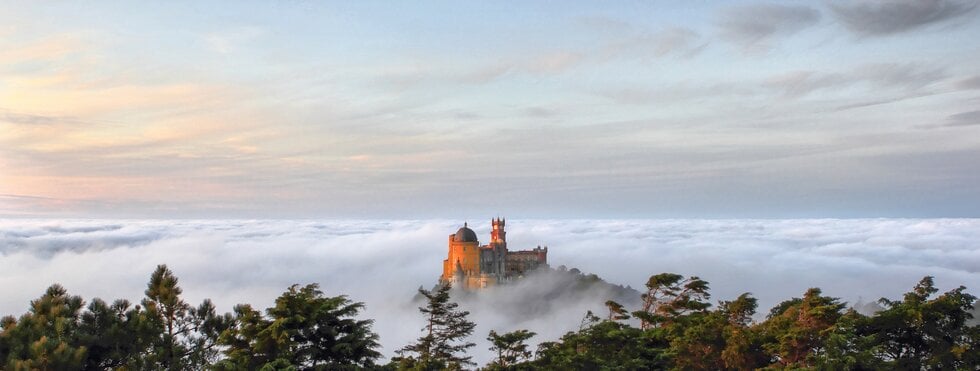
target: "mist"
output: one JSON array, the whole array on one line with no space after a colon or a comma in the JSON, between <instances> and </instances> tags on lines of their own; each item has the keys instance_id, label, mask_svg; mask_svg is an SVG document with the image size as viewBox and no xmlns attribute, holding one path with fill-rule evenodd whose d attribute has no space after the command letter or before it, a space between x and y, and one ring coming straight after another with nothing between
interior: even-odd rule
<instances>
[{"instance_id":1,"label":"mist","mask_svg":"<svg viewBox=\"0 0 980 371\"><path fill-rule=\"evenodd\" d=\"M362 317L375 319L374 330L380 334L385 358L418 337L423 324L414 299L419 287L431 288L436 282L446 255L446 237L459 227L460 221L430 220L7 220L0 222L0 315L19 315L54 282L89 301L94 298L140 300L154 266L165 263L178 275L187 302L194 304L211 297L222 313L243 302L264 309L291 284L319 283L326 295L346 295L367 305ZM612 284L641 288L651 274L669 272L698 276L710 282L712 302L732 299L746 291L759 298L759 313L814 286L849 303L872 302L881 297L898 298L925 275L935 276L937 287L944 291L963 284L976 295L980 276L980 219L632 220L507 220L509 249L526 249L541 245L549 246L549 264L593 273ZM485 334L524 328L539 333L531 342L549 341L577 328L587 309L602 313L606 299L630 301L604 285L567 295L553 295L566 281L554 273L538 275L510 286L457 298L478 325L470 340L478 344L471 352L481 365L490 357ZM489 236L489 221L469 223L484 243Z\"/></svg>"}]
</instances>

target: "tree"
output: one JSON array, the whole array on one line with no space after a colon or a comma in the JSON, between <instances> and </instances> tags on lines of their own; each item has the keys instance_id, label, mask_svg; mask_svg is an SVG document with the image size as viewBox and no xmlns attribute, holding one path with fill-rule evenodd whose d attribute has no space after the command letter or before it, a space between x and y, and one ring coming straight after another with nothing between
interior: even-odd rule
<instances>
[{"instance_id":1,"label":"tree","mask_svg":"<svg viewBox=\"0 0 980 371\"><path fill-rule=\"evenodd\" d=\"M150 361L163 369L182 369L186 367L182 362L182 358L188 351L187 347L181 343L180 338L191 330L188 315L189 305L180 298L182 290L178 285L178 278L164 265L158 265L156 269L152 274L145 293L146 297L142 302L147 311L148 317L162 330L160 336L155 343Z\"/></svg>"},{"instance_id":2,"label":"tree","mask_svg":"<svg viewBox=\"0 0 980 371\"><path fill-rule=\"evenodd\" d=\"M810 288L801 299L792 299L777 306L782 312L771 312L770 317L763 325L763 331L768 340L765 347L780 366L790 368L804 368L813 366L814 361L825 349L826 341L833 332L845 305L836 298L822 296L821 290L817 288Z\"/></svg>"},{"instance_id":3,"label":"tree","mask_svg":"<svg viewBox=\"0 0 980 371\"><path fill-rule=\"evenodd\" d=\"M285 339L276 339L271 336L271 332L266 330L270 327L270 321L264 318L261 312L257 311L247 304L239 304L234 307L234 318L231 324L219 337L219 343L226 347L224 351L226 358L218 363L217 368L227 370L256 370L269 363L276 361L288 346L285 343Z\"/></svg>"},{"instance_id":4,"label":"tree","mask_svg":"<svg viewBox=\"0 0 980 371\"><path fill-rule=\"evenodd\" d=\"M398 355L413 354L418 357L401 358L401 368L426 369L434 369L447 368L459 369L466 365L475 365L469 356L464 355L465 350L476 345L463 340L473 333L476 324L466 319L470 312L458 310L458 304L450 300L450 286L443 284L433 291L419 289L419 294L426 298L427 305L418 309L426 316L426 326L422 328L423 335L415 342L397 351Z\"/></svg>"},{"instance_id":5,"label":"tree","mask_svg":"<svg viewBox=\"0 0 980 371\"><path fill-rule=\"evenodd\" d=\"M525 361L531 357L531 352L525 342L537 333L522 329L500 335L495 331L491 330L487 338L493 346L489 349L497 354L497 358L488 365L488 369L505 370L518 363Z\"/></svg>"},{"instance_id":6,"label":"tree","mask_svg":"<svg viewBox=\"0 0 980 371\"><path fill-rule=\"evenodd\" d=\"M363 308L363 303L353 302L345 296L326 297L316 283L304 286L293 285L275 301L275 305L267 310L268 319L247 305L236 306L234 325L229 327L220 337L220 342L228 347L225 352L227 359L221 362L218 368L231 369L257 369L266 368L277 369L287 366L299 370L371 368L380 354L377 334L371 331L372 320L357 320L356 316Z\"/></svg>"},{"instance_id":7,"label":"tree","mask_svg":"<svg viewBox=\"0 0 980 371\"><path fill-rule=\"evenodd\" d=\"M79 344L76 335L83 303L81 297L68 295L66 290L61 286L56 284L49 287L43 296L31 302L30 311L16 320L11 317L6 317L1 321L3 325L0 335L0 354L7 370L79 370L83 368L87 349Z\"/></svg>"},{"instance_id":8,"label":"tree","mask_svg":"<svg viewBox=\"0 0 980 371\"><path fill-rule=\"evenodd\" d=\"M116 369L120 368L139 369L146 352L160 335L159 331L148 319L139 306L132 306L127 300L117 300L110 305L101 299L96 298L89 305L86 312L82 314L78 334L80 342L88 348L88 357L85 365L85 369Z\"/></svg>"},{"instance_id":9,"label":"tree","mask_svg":"<svg viewBox=\"0 0 980 371\"><path fill-rule=\"evenodd\" d=\"M630 318L629 312L625 309L623 305L617 302L612 300L607 300L605 304L609 311L607 319L611 321L626 320Z\"/></svg>"},{"instance_id":10,"label":"tree","mask_svg":"<svg viewBox=\"0 0 980 371\"><path fill-rule=\"evenodd\" d=\"M967 325L967 321L972 318L971 311L976 300L975 296L965 293L965 287L961 286L933 298L930 297L937 292L932 277L926 276L910 292L906 293L902 301L893 301L883 298L879 301L886 309L869 318L861 333L875 337L874 349L880 358L886 360L886 367L900 369L952 370L956 369L973 370L980 367L980 360L976 354L980 353L979 327Z\"/></svg>"},{"instance_id":11,"label":"tree","mask_svg":"<svg viewBox=\"0 0 980 371\"><path fill-rule=\"evenodd\" d=\"M292 286L276 300L274 307L270 308L267 312L272 321L269 328L272 333L279 332L288 339L290 362L302 369L315 369L325 367L330 369L347 368L353 366L372 366L380 354L375 349L379 347L377 334L371 331L372 320L356 320L356 316L364 307L363 303L350 301L346 296L325 297L317 284L310 284L301 288L297 285Z\"/></svg>"},{"instance_id":12,"label":"tree","mask_svg":"<svg viewBox=\"0 0 980 371\"><path fill-rule=\"evenodd\" d=\"M218 341L221 333L230 326L234 319L230 313L219 315L210 299L205 299L197 308L190 308L188 312L190 324L192 330L187 338L189 351L186 356L188 364L200 367L213 364L217 361L220 354Z\"/></svg>"},{"instance_id":13,"label":"tree","mask_svg":"<svg viewBox=\"0 0 980 371\"><path fill-rule=\"evenodd\" d=\"M667 368L669 359L666 350L669 344L664 336L665 332L658 328L645 331L621 322L600 319L588 312L579 331L567 333L557 341L541 343L538 348L537 357L531 364L534 369L549 370L634 370L663 369Z\"/></svg>"},{"instance_id":14,"label":"tree","mask_svg":"<svg viewBox=\"0 0 980 371\"><path fill-rule=\"evenodd\" d=\"M748 293L744 293L732 301L724 301L720 303L718 312L727 319L724 331L725 346L721 353L721 359L727 369L748 370L757 368L768 364L768 357L763 351L761 341L756 331L751 327L752 317L756 312L758 301Z\"/></svg>"},{"instance_id":15,"label":"tree","mask_svg":"<svg viewBox=\"0 0 980 371\"><path fill-rule=\"evenodd\" d=\"M229 324L232 319L230 315L217 316L213 305L208 298L197 308L193 308L180 297L182 290L178 285L178 278L164 265L158 265L151 277L145 292L146 297L142 303L145 308L145 314L149 326L157 326L159 334L144 362L149 368L176 369L197 369L209 365L215 361L218 354L216 347L218 336Z\"/></svg>"},{"instance_id":16,"label":"tree","mask_svg":"<svg viewBox=\"0 0 980 371\"><path fill-rule=\"evenodd\" d=\"M706 300L711 296L708 292L708 282L694 276L685 279L682 275L671 273L661 273L650 277L646 285L648 291L641 296L643 303L642 309L632 313L641 320L641 329L645 329L671 323L678 317L694 311L703 311L711 305Z\"/></svg>"},{"instance_id":17,"label":"tree","mask_svg":"<svg viewBox=\"0 0 980 371\"><path fill-rule=\"evenodd\" d=\"M852 307L844 312L826 339L824 346L824 351L814 356L814 363L817 369L824 370L877 370L894 369L886 366L884 360L876 355L876 347L874 336L867 334L865 330L870 318L859 313Z\"/></svg>"}]
</instances>

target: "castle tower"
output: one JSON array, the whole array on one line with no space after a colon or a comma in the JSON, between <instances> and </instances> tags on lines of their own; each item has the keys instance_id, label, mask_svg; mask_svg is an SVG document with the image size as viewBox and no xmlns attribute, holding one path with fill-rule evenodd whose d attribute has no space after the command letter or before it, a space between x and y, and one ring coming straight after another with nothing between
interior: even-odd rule
<instances>
[{"instance_id":1,"label":"castle tower","mask_svg":"<svg viewBox=\"0 0 980 371\"><path fill-rule=\"evenodd\" d=\"M457 270L465 276L477 275L481 273L480 266L480 248L476 233L464 222L464 226L460 228L456 233L449 235L448 240L449 249L447 258L444 262L444 270L441 278L443 282L452 282Z\"/></svg>"},{"instance_id":2,"label":"castle tower","mask_svg":"<svg viewBox=\"0 0 980 371\"><path fill-rule=\"evenodd\" d=\"M492 260L491 261L491 273L495 275L498 281L503 281L506 277L506 259L508 251L507 247L505 227L505 220L498 217L491 220L491 233L490 244Z\"/></svg>"},{"instance_id":3,"label":"castle tower","mask_svg":"<svg viewBox=\"0 0 980 371\"><path fill-rule=\"evenodd\" d=\"M506 246L506 233L504 229L505 225L505 219L496 218L491 220L492 227L491 234L491 244L500 244Z\"/></svg>"}]
</instances>

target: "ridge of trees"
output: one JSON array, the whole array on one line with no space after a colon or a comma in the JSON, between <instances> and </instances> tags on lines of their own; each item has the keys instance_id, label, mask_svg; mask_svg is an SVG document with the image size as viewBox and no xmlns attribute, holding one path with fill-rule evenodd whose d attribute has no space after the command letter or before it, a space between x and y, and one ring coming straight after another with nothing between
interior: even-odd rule
<instances>
[{"instance_id":1,"label":"ridge of trees","mask_svg":"<svg viewBox=\"0 0 980 371\"><path fill-rule=\"evenodd\" d=\"M525 329L504 333L491 330L487 337L494 357L482 370L755 370L973 370L980 369L980 329L972 315L977 298L961 287L940 294L931 277L925 277L899 300L879 299L880 312L864 315L815 287L778 304L760 321L754 321L759 302L747 292L730 301L710 302L709 282L697 277L663 273L650 276L634 310L612 299L604 302L609 314L586 313L577 331L540 343L534 352L528 343L536 334ZM424 303L418 308L426 323L416 341L401 348L389 362L382 362L378 335L372 331L373 320L359 317L365 306L343 295L327 297L316 284L290 286L269 309L259 311L246 304L235 305L233 313L219 314L209 299L194 307L182 299L177 277L163 264L152 273L141 302L92 300L88 305L56 283L50 287L19 317L7 316L0 319L0 370L426 370L463 369L477 366L468 354L475 325L451 298L458 293L446 285L418 292Z\"/></svg>"}]
</instances>

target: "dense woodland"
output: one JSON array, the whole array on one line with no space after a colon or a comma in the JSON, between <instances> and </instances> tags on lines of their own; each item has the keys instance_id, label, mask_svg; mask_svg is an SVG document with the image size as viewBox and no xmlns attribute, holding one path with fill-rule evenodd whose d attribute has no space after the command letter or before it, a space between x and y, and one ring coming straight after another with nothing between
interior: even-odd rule
<instances>
[{"instance_id":1,"label":"dense woodland","mask_svg":"<svg viewBox=\"0 0 980 371\"><path fill-rule=\"evenodd\" d=\"M236 306L233 313L219 314L209 299L194 307L182 299L177 277L164 265L153 272L141 303L118 300L108 303L97 298L88 303L53 284L21 317L3 317L0 335L0 367L7 370L324 370L353 369L418 370L464 369L509 370L696 370L803 369L836 370L980 370L980 327L971 322L975 299L962 287L940 294L927 276L900 299L880 299L881 310L871 316L863 315L815 287L770 309L762 322L754 321L758 302L749 294L711 304L708 281L664 272L650 277L635 309L610 300L604 313L585 313L577 331L543 342L534 350L530 344L536 334L526 330L486 334L495 358L487 365L476 365L466 351L473 348L474 324L451 297L457 293L442 285L430 290L420 289L420 313L426 324L415 341L402 347L390 361L381 359L377 334L372 331L372 320L358 316L365 306L344 296L326 296L315 284L289 287L270 308L260 311L246 304Z\"/></svg>"}]
</instances>

